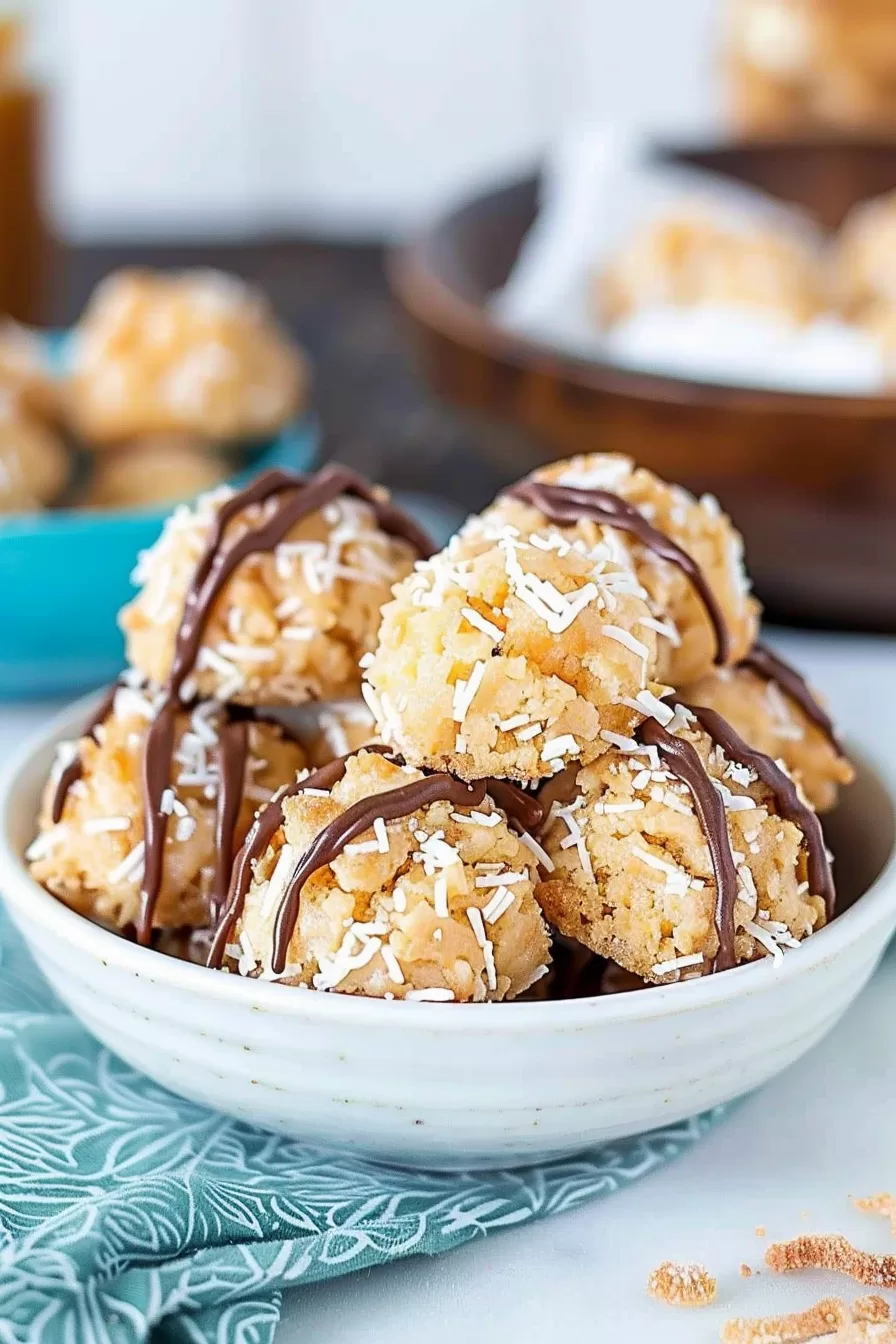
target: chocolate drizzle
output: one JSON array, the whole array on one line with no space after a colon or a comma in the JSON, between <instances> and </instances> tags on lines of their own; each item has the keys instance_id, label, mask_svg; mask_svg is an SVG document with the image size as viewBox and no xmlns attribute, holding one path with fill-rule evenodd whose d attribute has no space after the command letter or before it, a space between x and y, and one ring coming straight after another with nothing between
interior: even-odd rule
<instances>
[{"instance_id":1,"label":"chocolate drizzle","mask_svg":"<svg viewBox=\"0 0 896 1344\"><path fill-rule=\"evenodd\" d=\"M644 744L655 746L663 756L671 772L689 788L709 847L716 887L715 925L719 946L712 967L713 972L730 969L736 966L734 914L738 893L736 869L733 857L724 804L693 745L684 739L671 734L653 718L648 718L639 726L638 735Z\"/></svg>"},{"instance_id":2,"label":"chocolate drizzle","mask_svg":"<svg viewBox=\"0 0 896 1344\"><path fill-rule=\"evenodd\" d=\"M175 720L179 707L177 694L169 694L159 708L148 730L144 745L142 768L144 827L144 862L137 927L137 942L145 946L150 946L154 914L161 887L164 852L168 818L161 805L162 796L169 783L174 746Z\"/></svg>"},{"instance_id":3,"label":"chocolate drizzle","mask_svg":"<svg viewBox=\"0 0 896 1344\"><path fill-rule=\"evenodd\" d=\"M486 781L488 793L497 807L503 810L512 826L521 831L529 833L539 828L544 818L544 808L537 798L511 782L491 777Z\"/></svg>"},{"instance_id":4,"label":"chocolate drizzle","mask_svg":"<svg viewBox=\"0 0 896 1344\"><path fill-rule=\"evenodd\" d=\"M688 704L687 709L695 716L702 727L729 758L752 770L771 791L781 815L795 824L802 831L807 849L807 864L810 893L824 898L828 920L834 915L836 898L834 882L820 821L813 809L800 798L795 783L770 756L750 748L725 719L714 710Z\"/></svg>"},{"instance_id":5,"label":"chocolate drizzle","mask_svg":"<svg viewBox=\"0 0 896 1344\"><path fill-rule=\"evenodd\" d=\"M346 494L369 504L383 532L405 541L424 559L436 550L430 538L407 515L380 497L369 483L348 468L333 463L312 476L272 468L225 502L215 516L204 551L196 567L186 597L162 702L146 737L143 770L145 854L137 940L148 946L161 885L167 816L161 809L162 796L169 783L174 742L174 726L184 684L194 667L212 609L223 588L241 562L251 555L273 550L300 520ZM238 805L234 798L245 763L245 751L241 768L234 740L218 757L232 774L221 777L218 818L223 826L223 811L236 816ZM248 507L271 500L275 501L264 520L228 541L225 534L229 523ZM214 903L223 903L223 857L219 847L216 868Z\"/></svg>"},{"instance_id":6,"label":"chocolate drizzle","mask_svg":"<svg viewBox=\"0 0 896 1344\"><path fill-rule=\"evenodd\" d=\"M347 468L334 463L310 477L276 468L264 473L245 489L225 502L215 517L204 553L199 561L186 598L167 687L176 692L193 668L214 601L239 564L250 555L273 550L299 521L345 494L369 504L382 531L405 541L422 558L428 558L436 550L431 540L405 513L379 498L368 482ZM250 528L229 542L224 541L227 525L248 506L276 498L277 504L264 521Z\"/></svg>"},{"instance_id":7,"label":"chocolate drizzle","mask_svg":"<svg viewBox=\"0 0 896 1344\"><path fill-rule=\"evenodd\" d=\"M245 786L245 775L248 752L248 719L236 718L221 725L216 753L218 770L218 787L216 799L215 834L215 862L210 904L210 923L215 924L226 901L232 867L234 839Z\"/></svg>"},{"instance_id":8,"label":"chocolate drizzle","mask_svg":"<svg viewBox=\"0 0 896 1344\"><path fill-rule=\"evenodd\" d=\"M511 821L526 829L539 825L544 812L537 800L509 782L485 779L470 784L445 772L434 772L391 790L369 796L351 805L323 828L301 858L291 878L276 914L271 968L279 975L285 969L289 945L297 923L302 887L313 874L334 861L354 838L371 828L377 817L387 821L403 818L435 802L444 800L455 806L478 807L489 793ZM295 784L281 789L256 818L235 864L226 906L212 942L207 965L219 968L234 924L242 911L251 880L253 863L262 855L285 820L284 801L309 789L330 789L344 774L347 761L366 749L391 757L391 749L373 744L339 758Z\"/></svg>"},{"instance_id":9,"label":"chocolate drizzle","mask_svg":"<svg viewBox=\"0 0 896 1344\"><path fill-rule=\"evenodd\" d=\"M507 495L536 508L557 525L571 525L585 518L634 535L643 546L657 556L679 568L688 578L700 597L714 631L716 643L715 664L724 665L730 657L730 636L723 612L701 568L687 552L649 522L640 511L622 497L606 490L553 484L526 479L507 490Z\"/></svg>"},{"instance_id":10,"label":"chocolate drizzle","mask_svg":"<svg viewBox=\"0 0 896 1344\"><path fill-rule=\"evenodd\" d=\"M831 718L818 702L801 674L766 646L757 643L739 665L776 684L786 696L796 704L813 724L819 728L839 755L843 756L844 752Z\"/></svg>"},{"instance_id":11,"label":"chocolate drizzle","mask_svg":"<svg viewBox=\"0 0 896 1344\"><path fill-rule=\"evenodd\" d=\"M251 880L253 863L261 857L285 819L283 805L287 798L299 795L310 788L328 790L344 776L347 761L363 749L392 758L391 749L380 744L372 744L337 758L290 785L283 785L257 814L233 866L226 902L220 916L210 948L207 965L216 969L222 965L226 945L235 921L241 913Z\"/></svg>"},{"instance_id":12,"label":"chocolate drizzle","mask_svg":"<svg viewBox=\"0 0 896 1344\"><path fill-rule=\"evenodd\" d=\"M420 808L439 801L474 807L483 803L488 783L484 779L472 785L445 773L435 773L394 789L360 800L349 807L322 830L302 857L291 879L277 913L273 940L272 969L280 975L286 966L288 949L298 916L300 895L305 882L317 871L331 863L343 853L346 845L371 827L375 818L382 817L386 822L411 815Z\"/></svg>"},{"instance_id":13,"label":"chocolate drizzle","mask_svg":"<svg viewBox=\"0 0 896 1344\"><path fill-rule=\"evenodd\" d=\"M284 821L283 802L308 787L328 787L319 781L321 772L317 771L294 786L284 786L274 794L268 803L257 815L236 858L231 874L227 898L219 918L209 950L206 964L211 968L220 968L234 924L241 914L252 876L252 865L265 851Z\"/></svg>"},{"instance_id":14,"label":"chocolate drizzle","mask_svg":"<svg viewBox=\"0 0 896 1344\"><path fill-rule=\"evenodd\" d=\"M72 786L83 774L83 762L79 751L62 770L57 780L51 805L51 818L54 825L61 820L66 799ZM89 737L96 742L96 731L111 711L120 682L115 682L104 694L90 720L85 726L81 736Z\"/></svg>"}]
</instances>

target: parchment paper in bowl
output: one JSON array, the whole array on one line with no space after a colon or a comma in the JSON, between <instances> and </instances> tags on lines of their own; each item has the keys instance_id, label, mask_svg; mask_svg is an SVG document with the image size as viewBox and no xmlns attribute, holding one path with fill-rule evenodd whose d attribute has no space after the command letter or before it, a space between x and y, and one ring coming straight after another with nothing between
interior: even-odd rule
<instances>
[{"instance_id":1,"label":"parchment paper in bowl","mask_svg":"<svg viewBox=\"0 0 896 1344\"><path fill-rule=\"evenodd\" d=\"M698 168L652 163L646 142L603 126L570 131L556 144L543 168L540 210L505 286L492 297L492 314L505 328L576 357L700 381L837 395L876 395L886 390L885 360L867 334L829 314L799 328L759 311L711 305L687 309L666 306L642 310L607 330L602 329L593 307L594 274L637 229L668 212L687 207L734 228L781 222L823 242L809 216L747 185Z\"/></svg>"}]
</instances>

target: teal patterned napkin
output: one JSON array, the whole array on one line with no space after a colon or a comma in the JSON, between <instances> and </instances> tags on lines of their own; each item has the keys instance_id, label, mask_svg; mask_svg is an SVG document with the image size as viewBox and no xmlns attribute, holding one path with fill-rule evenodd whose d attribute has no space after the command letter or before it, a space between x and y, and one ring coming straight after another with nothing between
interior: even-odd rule
<instances>
[{"instance_id":1,"label":"teal patterned napkin","mask_svg":"<svg viewBox=\"0 0 896 1344\"><path fill-rule=\"evenodd\" d=\"M396 1170L273 1136L190 1103L160 1088L101 1047L54 998L5 918L0 916L0 1340L14 1344L270 1344L277 1328L282 1290L409 1256L445 1252L472 1239L570 1209L631 1183L695 1143L722 1111L655 1133L590 1151L577 1158L523 1171L434 1175Z\"/></svg>"}]
</instances>

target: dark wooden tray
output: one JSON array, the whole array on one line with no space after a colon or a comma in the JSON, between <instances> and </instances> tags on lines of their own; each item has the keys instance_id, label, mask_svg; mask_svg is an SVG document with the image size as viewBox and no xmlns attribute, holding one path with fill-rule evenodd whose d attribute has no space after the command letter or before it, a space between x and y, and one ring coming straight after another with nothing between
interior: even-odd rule
<instances>
[{"instance_id":1,"label":"dark wooden tray","mask_svg":"<svg viewBox=\"0 0 896 1344\"><path fill-rule=\"evenodd\" d=\"M744 531L755 588L780 617L861 628L896 630L896 398L827 397L726 387L638 373L569 357L501 330L488 315L487 298L504 283L537 210L538 180L533 177L496 190L457 209L392 256L389 269L393 288L412 321L419 355L433 388L449 400L528 430L546 460L588 450L620 451L697 491L714 491ZM719 170L811 209L827 226L836 227L853 204L896 186L896 146L877 143L777 144L658 150L658 155Z\"/></svg>"}]
</instances>

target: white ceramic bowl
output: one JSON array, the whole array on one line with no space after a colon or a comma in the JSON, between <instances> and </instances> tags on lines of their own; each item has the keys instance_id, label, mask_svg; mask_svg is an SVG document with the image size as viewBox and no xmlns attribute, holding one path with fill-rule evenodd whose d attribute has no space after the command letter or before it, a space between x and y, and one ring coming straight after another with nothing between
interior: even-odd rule
<instances>
[{"instance_id":1,"label":"white ceramic bowl","mask_svg":"<svg viewBox=\"0 0 896 1344\"><path fill-rule=\"evenodd\" d=\"M867 982L896 924L896 822L892 790L866 760L829 829L843 893L862 898L776 967L770 960L707 978L639 993L543 1004L471 1005L390 1002L311 992L225 975L167 958L119 939L68 910L31 879L20 856L33 835L37 800L59 739L76 736L90 705L84 700L61 715L6 769L0 787L0 886L11 914L57 993L103 1043L171 1090L278 1132L412 1166L438 1168L521 1165L577 1152L589 1145L668 1124L743 1094L792 1064L833 1026Z\"/></svg>"}]
</instances>

